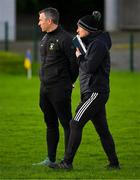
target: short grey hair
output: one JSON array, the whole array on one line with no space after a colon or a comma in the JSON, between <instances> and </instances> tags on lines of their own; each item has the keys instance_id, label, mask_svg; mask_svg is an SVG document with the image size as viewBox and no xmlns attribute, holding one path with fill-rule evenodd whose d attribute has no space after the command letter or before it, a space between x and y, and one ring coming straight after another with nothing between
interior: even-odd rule
<instances>
[{"instance_id":1,"label":"short grey hair","mask_svg":"<svg viewBox=\"0 0 140 180\"><path fill-rule=\"evenodd\" d=\"M48 8L46 8L40 11L39 10L39 14L44 13L46 17L47 18L49 18L54 22L52 23L59 24L59 15L60 17L58 10L54 8L50 7Z\"/></svg>"}]
</instances>

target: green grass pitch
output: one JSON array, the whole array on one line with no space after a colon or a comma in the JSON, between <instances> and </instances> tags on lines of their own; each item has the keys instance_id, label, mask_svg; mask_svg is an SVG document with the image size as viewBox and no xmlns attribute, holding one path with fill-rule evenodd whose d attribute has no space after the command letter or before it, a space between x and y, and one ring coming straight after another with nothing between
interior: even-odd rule
<instances>
[{"instance_id":1,"label":"green grass pitch","mask_svg":"<svg viewBox=\"0 0 140 180\"><path fill-rule=\"evenodd\" d=\"M116 144L116 148L119 158L121 166L121 170L108 171L104 168L107 163L107 159L101 146L99 138L91 122L89 121L84 128L82 141L74 160L74 170L69 172L61 170L53 170L46 167L40 167L32 166L32 163L38 162L44 159L46 155L45 132L45 125L43 121L43 116L39 108L38 102L39 100L39 78L35 75L31 80L27 80L23 74L21 75L0 74L0 179L140 179L140 99L140 73L118 72L111 72L110 81L110 85L111 89L110 98L107 104L107 111L108 123ZM77 81L73 90L72 101L73 113L79 101L79 82ZM63 142L63 131L60 124L60 140L57 153L57 160L59 161L63 156L64 145Z\"/></svg>"}]
</instances>

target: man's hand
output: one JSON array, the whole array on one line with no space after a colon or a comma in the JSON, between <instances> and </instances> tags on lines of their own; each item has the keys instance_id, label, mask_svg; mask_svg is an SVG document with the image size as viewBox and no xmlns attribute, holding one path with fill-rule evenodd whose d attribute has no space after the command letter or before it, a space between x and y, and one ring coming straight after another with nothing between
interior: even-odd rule
<instances>
[{"instance_id":1,"label":"man's hand","mask_svg":"<svg viewBox=\"0 0 140 180\"><path fill-rule=\"evenodd\" d=\"M78 58L81 54L78 48L76 48L76 57Z\"/></svg>"}]
</instances>

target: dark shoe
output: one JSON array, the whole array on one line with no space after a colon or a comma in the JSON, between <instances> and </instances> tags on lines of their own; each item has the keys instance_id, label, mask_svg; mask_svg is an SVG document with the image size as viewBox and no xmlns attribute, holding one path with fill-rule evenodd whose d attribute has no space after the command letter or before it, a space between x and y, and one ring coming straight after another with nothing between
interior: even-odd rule
<instances>
[{"instance_id":1,"label":"dark shoe","mask_svg":"<svg viewBox=\"0 0 140 180\"><path fill-rule=\"evenodd\" d=\"M72 164L68 164L63 160L59 163L58 163L56 168L59 169L72 170L73 168Z\"/></svg>"},{"instance_id":2,"label":"dark shoe","mask_svg":"<svg viewBox=\"0 0 140 180\"><path fill-rule=\"evenodd\" d=\"M118 164L109 164L105 167L109 170L119 170L120 169L120 165Z\"/></svg>"}]
</instances>

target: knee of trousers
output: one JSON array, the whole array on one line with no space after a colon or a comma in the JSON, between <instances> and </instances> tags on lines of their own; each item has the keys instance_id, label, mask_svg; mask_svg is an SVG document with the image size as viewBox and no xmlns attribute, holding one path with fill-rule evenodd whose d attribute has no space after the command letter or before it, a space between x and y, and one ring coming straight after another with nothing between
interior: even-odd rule
<instances>
[{"instance_id":1,"label":"knee of trousers","mask_svg":"<svg viewBox=\"0 0 140 180\"><path fill-rule=\"evenodd\" d=\"M79 122L76 121L72 119L70 122L70 128L73 129L82 129L82 128L79 123Z\"/></svg>"},{"instance_id":2,"label":"knee of trousers","mask_svg":"<svg viewBox=\"0 0 140 180\"><path fill-rule=\"evenodd\" d=\"M57 122L49 121L45 121L46 127L47 130L50 131L58 131L59 127L59 123Z\"/></svg>"},{"instance_id":3,"label":"knee of trousers","mask_svg":"<svg viewBox=\"0 0 140 180\"><path fill-rule=\"evenodd\" d=\"M45 117L47 118L43 119L45 120L46 127L49 129L58 129L59 127L59 125L58 121L54 121L53 119Z\"/></svg>"},{"instance_id":4,"label":"knee of trousers","mask_svg":"<svg viewBox=\"0 0 140 180\"><path fill-rule=\"evenodd\" d=\"M70 127L70 121L67 120L69 119L64 119L66 120L60 120L61 124L64 129L69 129Z\"/></svg>"},{"instance_id":5,"label":"knee of trousers","mask_svg":"<svg viewBox=\"0 0 140 180\"><path fill-rule=\"evenodd\" d=\"M99 134L100 138L104 139L112 137L111 136L111 134L109 130L102 130L104 131L100 131Z\"/></svg>"}]
</instances>

